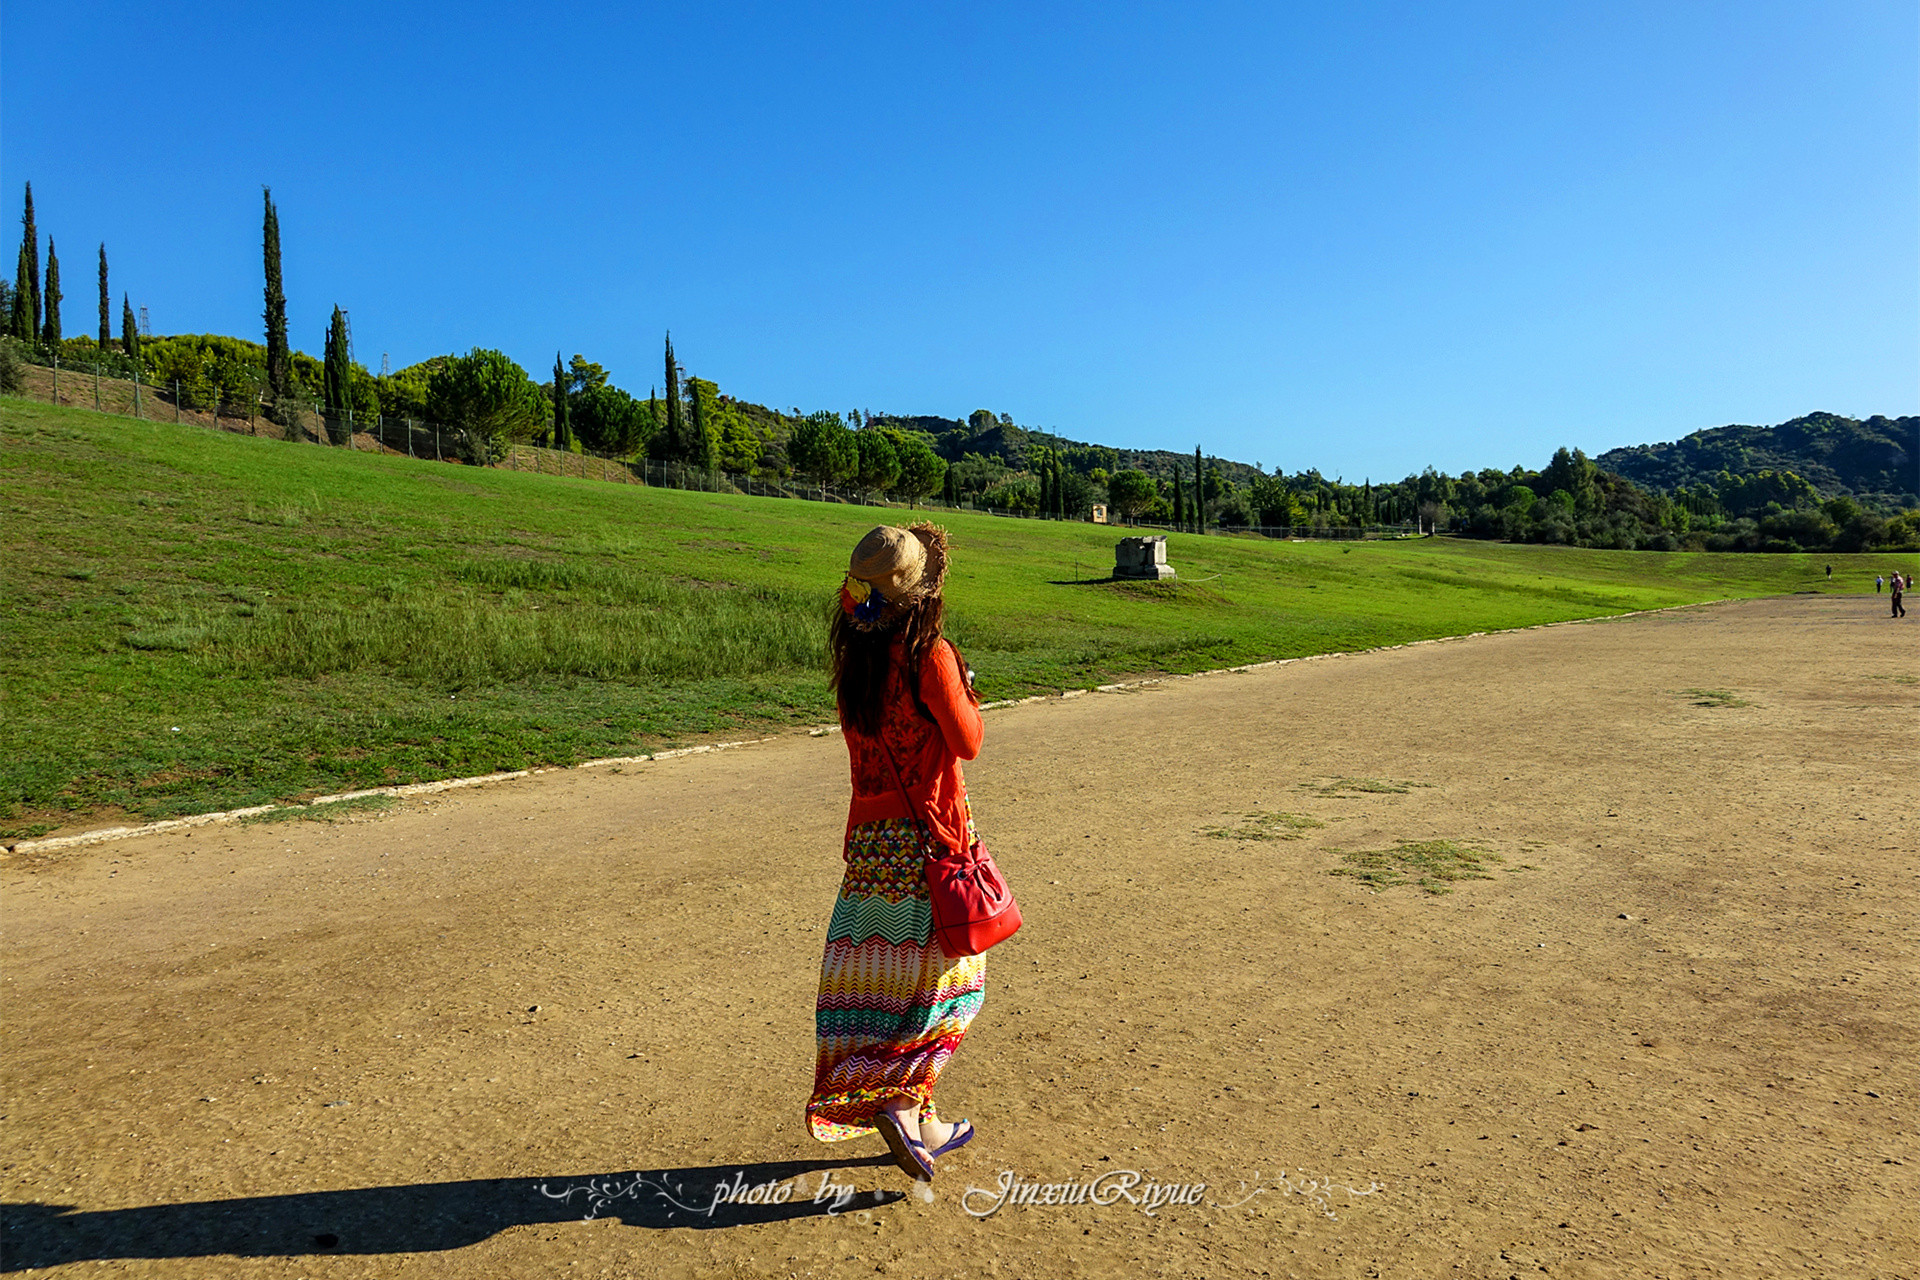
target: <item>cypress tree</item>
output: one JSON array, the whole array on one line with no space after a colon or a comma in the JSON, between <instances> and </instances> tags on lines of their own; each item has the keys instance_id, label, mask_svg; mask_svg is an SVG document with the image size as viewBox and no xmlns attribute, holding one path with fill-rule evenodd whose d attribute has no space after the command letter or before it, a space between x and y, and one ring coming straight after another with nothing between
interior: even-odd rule
<instances>
[{"instance_id":1,"label":"cypress tree","mask_svg":"<svg viewBox=\"0 0 1920 1280\"><path fill-rule=\"evenodd\" d=\"M323 373L325 402L329 414L341 420L343 424L351 402L351 378L345 317L337 304L333 310L324 345Z\"/></svg>"},{"instance_id":2,"label":"cypress tree","mask_svg":"<svg viewBox=\"0 0 1920 1280\"><path fill-rule=\"evenodd\" d=\"M1173 513L1173 521L1175 528L1184 531L1186 515L1184 493L1184 477L1179 463L1175 462L1173 485L1174 492Z\"/></svg>"},{"instance_id":3,"label":"cypress tree","mask_svg":"<svg viewBox=\"0 0 1920 1280\"><path fill-rule=\"evenodd\" d=\"M46 275L42 339L49 348L56 348L62 339L60 305L62 298L59 280L59 266L54 242L50 236Z\"/></svg>"},{"instance_id":4,"label":"cypress tree","mask_svg":"<svg viewBox=\"0 0 1920 1280\"><path fill-rule=\"evenodd\" d=\"M136 320L127 295L123 292L122 331L122 351L130 360L139 361L139 347Z\"/></svg>"},{"instance_id":5,"label":"cypress tree","mask_svg":"<svg viewBox=\"0 0 1920 1280\"><path fill-rule=\"evenodd\" d=\"M568 375L561 362L560 352L556 351L553 387L553 417L552 436L554 448L571 451L572 443L567 387Z\"/></svg>"},{"instance_id":6,"label":"cypress tree","mask_svg":"<svg viewBox=\"0 0 1920 1280\"><path fill-rule=\"evenodd\" d=\"M41 320L41 295L37 233L31 186L29 181L25 186L22 246L24 265L24 287L16 297L15 334L30 346L38 340Z\"/></svg>"},{"instance_id":7,"label":"cypress tree","mask_svg":"<svg viewBox=\"0 0 1920 1280\"><path fill-rule=\"evenodd\" d=\"M266 369L269 392L277 404L291 392L291 368L285 298L282 279L280 238L276 208L271 198L270 188L263 186L264 219L263 227Z\"/></svg>"},{"instance_id":8,"label":"cypress tree","mask_svg":"<svg viewBox=\"0 0 1920 1280\"><path fill-rule=\"evenodd\" d=\"M684 410L679 389L679 368L676 362L669 331L666 336L665 348L666 452L669 457L679 461L688 461L687 441L685 437Z\"/></svg>"},{"instance_id":9,"label":"cypress tree","mask_svg":"<svg viewBox=\"0 0 1920 1280\"><path fill-rule=\"evenodd\" d=\"M17 255L16 277L11 298L11 308L7 321L8 332L14 337L24 342L31 342L33 335L33 290L27 249L23 239Z\"/></svg>"},{"instance_id":10,"label":"cypress tree","mask_svg":"<svg viewBox=\"0 0 1920 1280\"><path fill-rule=\"evenodd\" d=\"M103 355L108 349L111 339L110 312L110 295L108 285L108 265L103 242L99 246L98 278L99 292L98 306L99 312L99 329L98 338L100 351Z\"/></svg>"},{"instance_id":11,"label":"cypress tree","mask_svg":"<svg viewBox=\"0 0 1920 1280\"><path fill-rule=\"evenodd\" d=\"M1195 533L1205 534L1206 509L1203 482L1202 461L1200 447L1196 445L1194 460L1195 466L1194 470L1193 517Z\"/></svg>"}]
</instances>

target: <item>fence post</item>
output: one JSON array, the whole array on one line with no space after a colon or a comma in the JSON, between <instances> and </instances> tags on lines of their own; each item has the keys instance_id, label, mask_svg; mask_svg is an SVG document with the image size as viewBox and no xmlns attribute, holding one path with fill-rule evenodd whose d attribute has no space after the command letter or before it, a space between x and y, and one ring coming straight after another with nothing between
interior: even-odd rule
<instances>
[{"instance_id":1,"label":"fence post","mask_svg":"<svg viewBox=\"0 0 1920 1280\"><path fill-rule=\"evenodd\" d=\"M94 374L95 407L97 412L101 409L100 380L100 362L96 359L95 363Z\"/></svg>"},{"instance_id":2,"label":"fence post","mask_svg":"<svg viewBox=\"0 0 1920 1280\"><path fill-rule=\"evenodd\" d=\"M436 419L433 423L435 447L435 460L443 460L443 455L440 448L440 441L439 424Z\"/></svg>"},{"instance_id":3,"label":"fence post","mask_svg":"<svg viewBox=\"0 0 1920 1280\"><path fill-rule=\"evenodd\" d=\"M180 409L180 388L179 379L174 379L173 384L174 422L177 425L179 421Z\"/></svg>"},{"instance_id":4,"label":"fence post","mask_svg":"<svg viewBox=\"0 0 1920 1280\"><path fill-rule=\"evenodd\" d=\"M138 421L141 415L140 394L140 366L136 363L134 367L134 415Z\"/></svg>"},{"instance_id":5,"label":"fence post","mask_svg":"<svg viewBox=\"0 0 1920 1280\"><path fill-rule=\"evenodd\" d=\"M52 403L58 405L59 401L58 392L58 377L59 367L57 349L52 355L52 392L53 396Z\"/></svg>"}]
</instances>

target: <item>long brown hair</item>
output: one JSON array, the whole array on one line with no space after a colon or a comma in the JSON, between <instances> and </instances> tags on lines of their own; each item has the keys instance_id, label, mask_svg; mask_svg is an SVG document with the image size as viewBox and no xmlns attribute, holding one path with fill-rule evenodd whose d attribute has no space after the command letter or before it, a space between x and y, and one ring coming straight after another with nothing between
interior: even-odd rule
<instances>
[{"instance_id":1,"label":"long brown hair","mask_svg":"<svg viewBox=\"0 0 1920 1280\"><path fill-rule=\"evenodd\" d=\"M918 601L905 614L898 627L883 631L859 629L837 603L833 608L830 626L830 686L835 691L842 725L870 737L878 735L883 717L885 688L892 664L892 647L896 641L904 642L907 689L922 714L932 718L919 699L919 677L923 662L943 637L944 599L936 594Z\"/></svg>"}]
</instances>

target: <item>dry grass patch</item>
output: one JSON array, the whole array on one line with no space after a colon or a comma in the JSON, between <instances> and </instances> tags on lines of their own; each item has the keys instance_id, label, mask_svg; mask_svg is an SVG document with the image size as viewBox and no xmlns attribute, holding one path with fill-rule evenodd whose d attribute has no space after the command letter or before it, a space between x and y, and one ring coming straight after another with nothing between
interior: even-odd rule
<instances>
[{"instance_id":1,"label":"dry grass patch","mask_svg":"<svg viewBox=\"0 0 1920 1280\"><path fill-rule=\"evenodd\" d=\"M1302 787L1313 789L1317 795L1332 797L1355 794L1406 794L1413 788L1428 788L1434 784L1415 781L1348 777L1338 777L1319 783L1300 783Z\"/></svg>"},{"instance_id":2,"label":"dry grass patch","mask_svg":"<svg viewBox=\"0 0 1920 1280\"><path fill-rule=\"evenodd\" d=\"M1721 707L1737 708L1751 706L1752 702L1738 697L1733 691L1691 688L1680 691L1682 695L1691 699L1693 705L1712 708Z\"/></svg>"},{"instance_id":3,"label":"dry grass patch","mask_svg":"<svg viewBox=\"0 0 1920 1280\"><path fill-rule=\"evenodd\" d=\"M1345 866L1332 869L1329 874L1358 879L1376 893L1409 883L1432 895L1448 894L1456 881L1493 878L1486 866L1505 861L1499 854L1451 840L1424 841L1398 841L1391 849L1358 851L1328 850L1340 854Z\"/></svg>"},{"instance_id":4,"label":"dry grass patch","mask_svg":"<svg viewBox=\"0 0 1920 1280\"><path fill-rule=\"evenodd\" d=\"M1325 823L1309 816L1279 811L1255 811L1244 812L1237 827L1205 827L1201 833L1213 838L1254 841L1297 840L1303 838L1302 831L1324 827Z\"/></svg>"}]
</instances>

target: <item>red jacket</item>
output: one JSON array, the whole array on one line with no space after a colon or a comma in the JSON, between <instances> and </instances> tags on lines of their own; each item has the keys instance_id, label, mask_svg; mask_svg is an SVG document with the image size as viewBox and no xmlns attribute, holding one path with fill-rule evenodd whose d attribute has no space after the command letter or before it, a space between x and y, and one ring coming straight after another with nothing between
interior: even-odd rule
<instances>
[{"instance_id":1,"label":"red jacket","mask_svg":"<svg viewBox=\"0 0 1920 1280\"><path fill-rule=\"evenodd\" d=\"M953 645L943 640L927 655L920 673L920 695L933 720L921 716L907 689L905 644L896 640L891 651L891 667L885 687L880 737L871 738L842 723L850 758L853 791L847 829L876 820L916 816L901 793L886 748L890 750L899 775L940 841L950 847L965 847L968 807L960 761L976 758L983 739L983 724L975 696L969 691Z\"/></svg>"}]
</instances>

